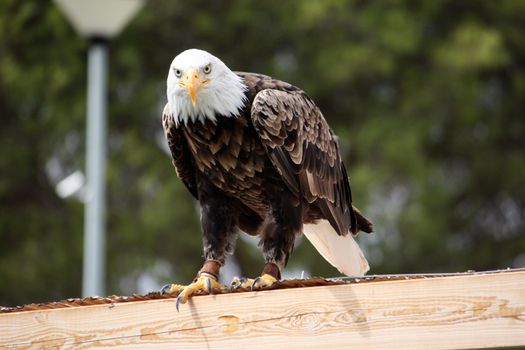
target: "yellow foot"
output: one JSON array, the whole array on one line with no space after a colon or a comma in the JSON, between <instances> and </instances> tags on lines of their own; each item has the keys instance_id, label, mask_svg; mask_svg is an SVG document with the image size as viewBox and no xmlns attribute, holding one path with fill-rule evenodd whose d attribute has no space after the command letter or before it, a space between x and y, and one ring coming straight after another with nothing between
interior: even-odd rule
<instances>
[{"instance_id":1,"label":"yellow foot","mask_svg":"<svg viewBox=\"0 0 525 350\"><path fill-rule=\"evenodd\" d=\"M267 288L271 286L278 281L276 278L268 274L263 274L263 275L254 279L241 278L235 277L231 284L231 289L249 288L253 290L256 289L262 289Z\"/></svg>"},{"instance_id":2,"label":"yellow foot","mask_svg":"<svg viewBox=\"0 0 525 350\"><path fill-rule=\"evenodd\" d=\"M224 290L226 287L217 281L212 275L205 273L201 273L201 274L196 281L186 286L182 285L174 284L164 286L161 290L161 293L169 293L180 292L178 296L176 302L176 306L178 312L180 303L184 304L195 293L201 291L205 291L211 294L214 289Z\"/></svg>"}]
</instances>

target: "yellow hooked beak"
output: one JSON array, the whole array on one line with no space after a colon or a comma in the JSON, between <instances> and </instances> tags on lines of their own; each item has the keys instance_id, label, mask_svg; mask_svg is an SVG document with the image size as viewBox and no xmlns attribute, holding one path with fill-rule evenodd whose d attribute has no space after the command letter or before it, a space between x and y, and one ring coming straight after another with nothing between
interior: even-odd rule
<instances>
[{"instance_id":1,"label":"yellow hooked beak","mask_svg":"<svg viewBox=\"0 0 525 350\"><path fill-rule=\"evenodd\" d=\"M208 79L203 79L199 71L195 69L188 69L179 85L187 90L191 97L192 104L195 108L197 95L204 85L208 83Z\"/></svg>"}]
</instances>

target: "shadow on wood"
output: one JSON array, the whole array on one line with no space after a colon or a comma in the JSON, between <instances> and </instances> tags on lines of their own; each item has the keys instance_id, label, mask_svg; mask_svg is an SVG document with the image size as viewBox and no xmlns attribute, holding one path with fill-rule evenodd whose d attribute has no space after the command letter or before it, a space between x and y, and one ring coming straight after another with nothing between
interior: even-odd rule
<instances>
[{"instance_id":1,"label":"shadow on wood","mask_svg":"<svg viewBox=\"0 0 525 350\"><path fill-rule=\"evenodd\" d=\"M295 348L302 349L349 348L392 349L423 348L456 349L525 346L525 270L510 270L505 272L426 278L414 278L389 281L345 284L202 296L195 297L181 307L179 314L175 308L175 298L47 309L0 314L0 347L16 349L51 347L83 349L88 348L138 348L202 349Z\"/></svg>"}]
</instances>

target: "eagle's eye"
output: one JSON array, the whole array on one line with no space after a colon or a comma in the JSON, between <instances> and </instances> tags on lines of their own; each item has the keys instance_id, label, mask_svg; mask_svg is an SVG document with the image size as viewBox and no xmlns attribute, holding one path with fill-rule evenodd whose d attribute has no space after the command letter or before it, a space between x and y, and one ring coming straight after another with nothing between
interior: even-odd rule
<instances>
[{"instance_id":1,"label":"eagle's eye","mask_svg":"<svg viewBox=\"0 0 525 350\"><path fill-rule=\"evenodd\" d=\"M180 69L176 69L175 67L174 72L175 76L179 78L182 76L182 71Z\"/></svg>"},{"instance_id":2,"label":"eagle's eye","mask_svg":"<svg viewBox=\"0 0 525 350\"><path fill-rule=\"evenodd\" d=\"M207 64L203 69L203 71L205 74L209 74L211 71L211 64Z\"/></svg>"}]
</instances>

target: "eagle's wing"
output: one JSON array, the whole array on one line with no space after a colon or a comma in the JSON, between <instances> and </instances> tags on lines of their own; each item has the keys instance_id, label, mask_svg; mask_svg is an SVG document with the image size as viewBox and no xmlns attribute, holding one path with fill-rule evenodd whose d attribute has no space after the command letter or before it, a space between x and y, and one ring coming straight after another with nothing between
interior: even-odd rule
<instances>
[{"instance_id":1,"label":"eagle's wing","mask_svg":"<svg viewBox=\"0 0 525 350\"><path fill-rule=\"evenodd\" d=\"M309 97L302 91L284 91L273 89L266 89L261 91L256 95L251 108L251 118L272 163L290 190L297 196L317 205L339 235L346 235L349 230L353 233L357 232L356 218L351 203L351 192L344 166L341 161L338 146L331 130L319 109Z\"/></svg>"},{"instance_id":2,"label":"eagle's wing","mask_svg":"<svg viewBox=\"0 0 525 350\"><path fill-rule=\"evenodd\" d=\"M193 196L197 199L198 195L194 171L190 152L182 130L178 128L171 114L169 104L166 104L162 116L162 123L164 131L168 144L171 153L173 165L174 165L178 176Z\"/></svg>"}]
</instances>

